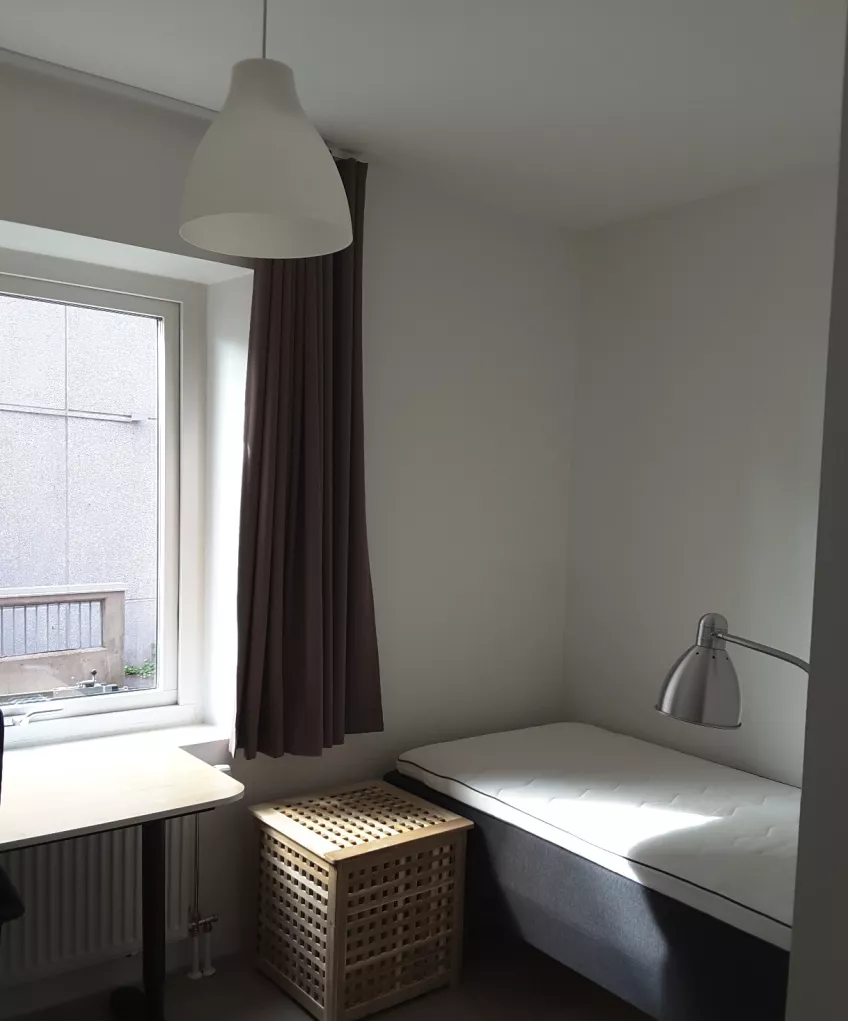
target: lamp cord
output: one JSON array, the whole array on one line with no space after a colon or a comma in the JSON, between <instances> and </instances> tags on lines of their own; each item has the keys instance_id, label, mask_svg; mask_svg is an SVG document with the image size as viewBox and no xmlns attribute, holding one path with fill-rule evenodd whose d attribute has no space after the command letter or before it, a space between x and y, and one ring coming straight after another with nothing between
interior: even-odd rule
<instances>
[{"instance_id":1,"label":"lamp cord","mask_svg":"<svg viewBox=\"0 0 848 1021\"><path fill-rule=\"evenodd\" d=\"M262 58L266 60L267 46L267 32L268 10L268 0L263 0L263 15L262 38Z\"/></svg>"}]
</instances>

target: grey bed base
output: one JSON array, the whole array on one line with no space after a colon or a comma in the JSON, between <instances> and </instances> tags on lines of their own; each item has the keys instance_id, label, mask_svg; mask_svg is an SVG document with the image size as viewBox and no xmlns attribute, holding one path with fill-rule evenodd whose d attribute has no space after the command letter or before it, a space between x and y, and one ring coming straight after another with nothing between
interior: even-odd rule
<instances>
[{"instance_id":1,"label":"grey bed base","mask_svg":"<svg viewBox=\"0 0 848 1021\"><path fill-rule=\"evenodd\" d=\"M493 816L459 802L393 770L385 780L473 820L468 846L466 930L470 939L482 933L517 936L660 1021L783 1021L789 956L786 951L628 879Z\"/></svg>"}]
</instances>

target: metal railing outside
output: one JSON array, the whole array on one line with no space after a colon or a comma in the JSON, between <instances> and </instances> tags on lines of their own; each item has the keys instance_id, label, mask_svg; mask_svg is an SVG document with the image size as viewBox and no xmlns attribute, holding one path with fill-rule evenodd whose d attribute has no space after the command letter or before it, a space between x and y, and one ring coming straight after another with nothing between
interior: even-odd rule
<instances>
[{"instance_id":1,"label":"metal railing outside","mask_svg":"<svg viewBox=\"0 0 848 1021\"><path fill-rule=\"evenodd\" d=\"M124 684L125 586L121 584L52 586L24 589L0 589L0 697L50 692L54 689L71 688L95 680L100 684Z\"/></svg>"}]
</instances>

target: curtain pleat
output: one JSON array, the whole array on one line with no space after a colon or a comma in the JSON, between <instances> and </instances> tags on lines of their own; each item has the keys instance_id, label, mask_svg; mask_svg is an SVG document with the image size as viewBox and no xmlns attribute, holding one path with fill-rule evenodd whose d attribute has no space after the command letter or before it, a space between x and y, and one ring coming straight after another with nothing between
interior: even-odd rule
<instances>
[{"instance_id":1,"label":"curtain pleat","mask_svg":"<svg viewBox=\"0 0 848 1021\"><path fill-rule=\"evenodd\" d=\"M367 166L345 159L338 164L351 207L355 241L348 249L330 256L299 260L260 261L256 264L248 362L238 581L239 645L236 742L250 759L260 752L277 757L286 753L313 755L344 740L345 734L383 730L379 665L365 513L361 306L363 223Z\"/></svg>"}]
</instances>

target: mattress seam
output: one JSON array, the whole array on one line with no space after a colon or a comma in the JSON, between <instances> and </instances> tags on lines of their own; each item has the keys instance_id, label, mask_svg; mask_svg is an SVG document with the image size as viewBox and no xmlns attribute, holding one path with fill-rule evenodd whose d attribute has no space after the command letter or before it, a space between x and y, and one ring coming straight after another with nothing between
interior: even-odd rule
<instances>
[{"instance_id":1,"label":"mattress seam","mask_svg":"<svg viewBox=\"0 0 848 1021\"><path fill-rule=\"evenodd\" d=\"M439 778L456 783L485 798L489 798L510 809L546 826L550 826L607 854L613 855L633 864L671 878L731 903L743 909L775 923L791 931L793 926L765 912L761 911L720 892L653 865L608 849L571 831L555 825L525 810L478 789L462 780L437 772L405 758L399 757L396 762L407 764Z\"/></svg>"}]
</instances>

